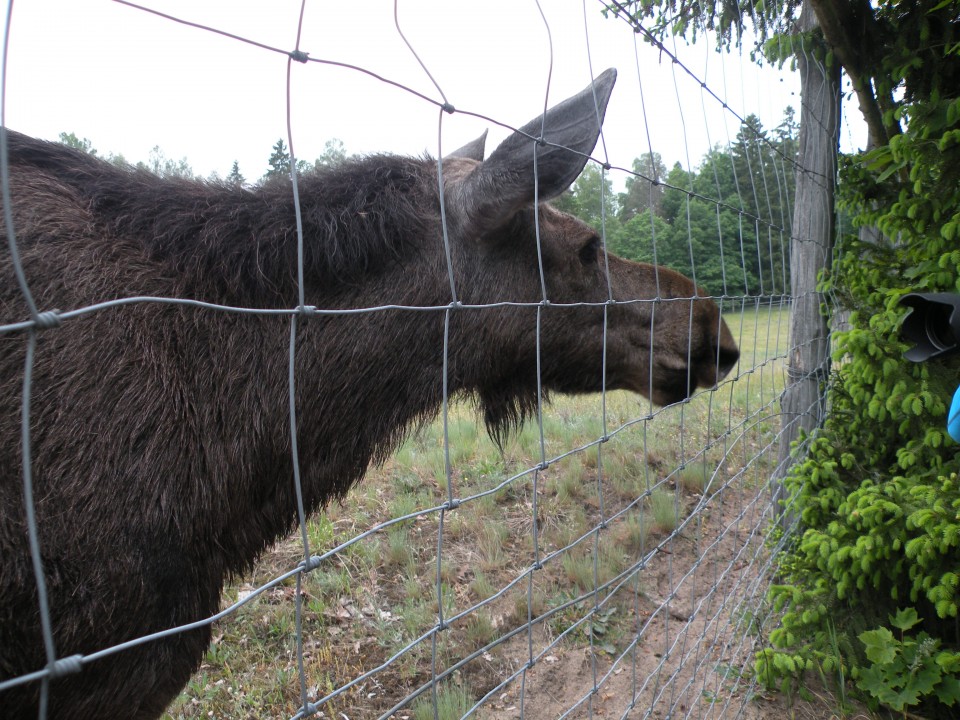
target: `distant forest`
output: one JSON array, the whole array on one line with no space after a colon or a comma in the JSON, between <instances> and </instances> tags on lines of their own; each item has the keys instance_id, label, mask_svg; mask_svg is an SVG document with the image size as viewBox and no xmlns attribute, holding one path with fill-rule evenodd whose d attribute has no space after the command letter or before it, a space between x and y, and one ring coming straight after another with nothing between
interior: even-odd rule
<instances>
[{"instance_id":1,"label":"distant forest","mask_svg":"<svg viewBox=\"0 0 960 720\"><path fill-rule=\"evenodd\" d=\"M715 146L689 172L678 163L668 170L658 152L645 153L634 160L624 193L614 194L609 177L603 177L603 207L601 203L601 169L589 163L577 181L552 204L583 219L599 231L602 223L608 249L621 257L668 266L696 279L697 283L713 296L769 296L789 293L789 240L795 182L794 174L799 127L792 108L788 106L781 124L771 132L764 129L756 116L748 115L730 147Z\"/></svg>"}]
</instances>

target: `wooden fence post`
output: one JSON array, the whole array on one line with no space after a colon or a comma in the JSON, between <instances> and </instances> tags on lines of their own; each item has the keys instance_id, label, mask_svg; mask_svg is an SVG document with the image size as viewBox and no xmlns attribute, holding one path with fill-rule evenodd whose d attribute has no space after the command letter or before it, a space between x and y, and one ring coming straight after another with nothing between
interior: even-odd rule
<instances>
[{"instance_id":1,"label":"wooden fence post","mask_svg":"<svg viewBox=\"0 0 960 720\"><path fill-rule=\"evenodd\" d=\"M818 275L831 262L834 236L834 196L839 135L840 103L840 66L835 62L828 68L814 52L810 42L801 40L797 58L801 79L801 104L797 179L790 248L791 292L792 302L787 363L787 386L781 400L782 424L777 467L774 475L779 481L787 472L792 462L791 445L802 432L808 433L821 424L825 410L824 390L830 363L830 352L827 319L822 312L823 295L817 291ZM805 2L798 23L799 33L808 33L818 26L811 3ZM784 500L784 487L778 481L774 491L775 500ZM788 507L781 518L785 528L794 521Z\"/></svg>"}]
</instances>

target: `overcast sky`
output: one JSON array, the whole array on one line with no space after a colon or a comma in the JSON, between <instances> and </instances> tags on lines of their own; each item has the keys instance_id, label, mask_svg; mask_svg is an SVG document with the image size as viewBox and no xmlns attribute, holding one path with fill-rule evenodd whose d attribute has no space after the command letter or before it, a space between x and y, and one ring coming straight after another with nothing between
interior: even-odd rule
<instances>
[{"instance_id":1,"label":"overcast sky","mask_svg":"<svg viewBox=\"0 0 960 720\"><path fill-rule=\"evenodd\" d=\"M651 146L668 161L696 166L710 144L725 143L735 137L739 121L699 87L701 79L739 115L757 114L769 130L779 124L788 103L799 110L798 75L757 69L748 59L716 53L710 45L670 48L698 76L696 81L666 55L644 43L622 20L604 18L597 0L541 0L544 18L534 0L398 0L398 24L427 70L421 67L395 26L393 0L338 1L307 1L299 47L311 57L357 66L437 100L517 127L541 113L548 92L551 105L580 90L605 68L614 66L620 72L596 157L624 167ZM65 131L90 140L101 153L123 154L130 161L145 160L156 144L171 159L185 157L198 174L227 173L235 159L249 181L263 175L274 142L287 134L287 56L107 0L16 0L12 14L6 89L6 124L10 128L52 140ZM509 131L465 114L442 115L436 106L413 94L353 69L312 62L293 65L290 97L294 146L298 158L314 160L330 138L341 139L349 153L388 151L411 154L455 149L489 127L488 153ZM142 0L155 10L284 50L295 48L301 0Z\"/></svg>"}]
</instances>

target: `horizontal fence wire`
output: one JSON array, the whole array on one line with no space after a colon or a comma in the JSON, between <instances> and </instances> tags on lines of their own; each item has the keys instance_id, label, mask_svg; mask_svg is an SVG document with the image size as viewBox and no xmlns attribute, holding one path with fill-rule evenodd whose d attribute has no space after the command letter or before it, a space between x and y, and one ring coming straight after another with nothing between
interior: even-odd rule
<instances>
[{"instance_id":1,"label":"horizontal fence wire","mask_svg":"<svg viewBox=\"0 0 960 720\"><path fill-rule=\"evenodd\" d=\"M764 716L752 660L779 618L765 597L779 554L792 535L780 525L777 457L781 439L780 397L788 382L790 287L791 232L793 175L802 170L788 141L775 141L692 70L618 3L582 4L584 13L611 7L638 47L651 43L670 61L662 67L621 68L621 81L643 87L650 72L669 73L676 93L699 96L704 117L682 119L716 129L719 116L727 135L699 164L688 156L675 173L607 156L602 137L588 166L598 172L603 256L630 247L603 203L607 176L646 189L649 208L669 194L677 206L674 232L648 211L639 260L668 261L701 285L694 299L661 296L659 274L653 298L616 298L608 282L608 299L598 302L553 302L539 257L542 300L471 303L459 300L450 245L448 208L440 207L452 302L433 305L380 304L353 308L312 306L304 276L304 230L297 228L299 301L296 307L237 307L183 297L119 296L89 305L54 310L33 304L30 282L19 263L6 151L1 159L9 260L21 283L29 317L0 317L0 335L8 342L33 342L65 325L159 305L290 324L288 353L290 426L299 531L263 555L250 574L228 585L217 614L80 655L63 649L50 629L37 523L28 518L47 664L24 675L0 678L0 693L42 682L40 717L52 684L105 658L207 626L214 637L197 674L167 712L171 718L228 716L357 718L584 717L758 718ZM630 304L650 309L653 352L657 352L654 319L672 304L693 310L692 300L716 302L741 352L738 367L715 386L665 408L606 389L594 397L543 401L538 372L538 404L528 425L496 444L485 436L472 405L449 392L450 326L463 314L518 308L536 312L536 359L545 353L540 315L566 308L595 307L604 309L604 372L607 366L607 312ZM301 327L321 318L343 321L391 313L433 313L444 323L442 404L437 422L420 428L343 500L310 517L301 495L299 438L305 437L295 398ZM464 113L512 131L516 120L453 107L418 55L440 99L353 64L313 57L299 48L287 51L131 2L128 7L287 58L289 63L332 65L366 75L436 106L444 114ZM32 512L30 351L23 373L22 484L26 506ZM637 119L651 163L655 155L644 106ZM412 54L417 48L403 33L395 4L396 30ZM268 688L253 690L257 676L269 676ZM732 139L726 122L742 131Z\"/></svg>"}]
</instances>

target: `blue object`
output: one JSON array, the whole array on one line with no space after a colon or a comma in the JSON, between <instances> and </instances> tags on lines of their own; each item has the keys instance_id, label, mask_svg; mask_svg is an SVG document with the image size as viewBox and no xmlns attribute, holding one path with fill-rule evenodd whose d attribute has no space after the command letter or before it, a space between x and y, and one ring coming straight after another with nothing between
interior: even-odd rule
<instances>
[{"instance_id":1,"label":"blue object","mask_svg":"<svg viewBox=\"0 0 960 720\"><path fill-rule=\"evenodd\" d=\"M951 407L948 414L947 429L950 436L959 443L960 441L960 388L959 386L953 397Z\"/></svg>"}]
</instances>

